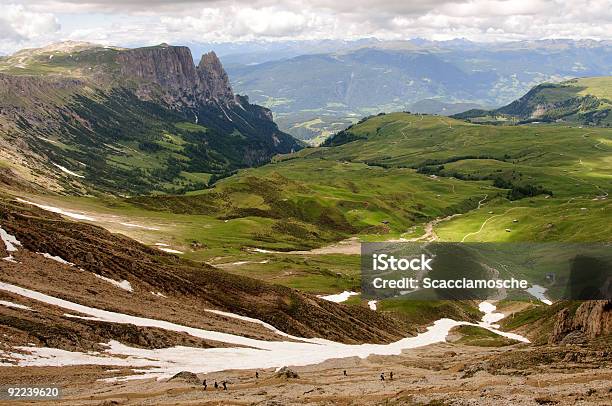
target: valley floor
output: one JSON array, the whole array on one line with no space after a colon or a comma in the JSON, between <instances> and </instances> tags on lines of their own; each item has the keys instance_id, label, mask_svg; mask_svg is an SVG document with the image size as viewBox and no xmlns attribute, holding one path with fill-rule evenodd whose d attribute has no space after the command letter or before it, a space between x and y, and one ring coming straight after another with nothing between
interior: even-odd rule
<instances>
[{"instance_id":1,"label":"valley floor","mask_svg":"<svg viewBox=\"0 0 612 406\"><path fill-rule=\"evenodd\" d=\"M608 404L612 394L612 341L606 332L608 316L582 324L592 314L585 312L571 324L567 314L579 307L547 302L544 291L524 292L525 305L495 302L510 320L493 329L493 309L476 309L477 303L368 301L360 296L360 241L447 241L476 242L561 241L565 242L608 241L610 154L601 149L610 144L609 130L599 129L587 138L567 127L484 127L453 121L452 127L437 117L418 117L418 128L406 137L403 129L417 127L417 117L398 113L375 117L351 129L359 140L324 149L311 149L219 181L214 188L179 196L143 196L127 199L38 195L21 191L0 197L0 312L0 358L22 366L1 365L0 385L61 385L65 398L48 404L81 405L201 404L322 405L538 405ZM592 332L603 341L587 345L547 345L559 313L565 311L564 323L555 336L577 338L571 332ZM137 365L129 365L129 352L116 351L114 366L106 358L92 366L93 351L101 352L112 339L144 354ZM208 379L208 391L196 382L166 379L181 370L198 373L197 380ZM435 340L420 341L435 320L458 320L446 329L436 329ZM286 364L299 375L295 379L277 376L275 369ZM325 337L335 343L317 347L298 337ZM36 353L33 364L13 354L19 349ZM532 345L507 341L509 333L530 338ZM153 369L169 348L175 356L163 359L163 376ZM345 306L331 303L328 295L346 297ZM213 389L213 382L227 381L229 390ZM89 358L79 366L69 362L72 356ZM401 338L416 345L393 346ZM510 200L512 191L530 194ZM146 369L140 379L123 380ZM535 277L532 288L542 288Z\"/></svg>"},{"instance_id":2,"label":"valley floor","mask_svg":"<svg viewBox=\"0 0 612 406\"><path fill-rule=\"evenodd\" d=\"M4 368L0 369L0 384L55 383L64 386L64 399L51 403L61 405L140 405L144 404L277 405L380 405L543 405L608 404L612 387L611 352L593 352L576 346L550 347L517 346L490 349L445 343L441 343L403 353L398 356L372 356L365 359L353 358L327 361L318 365L292 368L300 377L292 379L277 377L273 369L259 370L259 378L255 378L255 370L233 370L198 375L199 379L207 379L209 389L205 391L199 384L182 381L157 381L153 379L109 382L98 380L118 373L101 366ZM213 389L213 382L227 381L228 391ZM386 378L384 382L379 377L384 372ZM395 374L392 381L389 376L391 370ZM598 353L597 363L591 362Z\"/></svg>"}]
</instances>

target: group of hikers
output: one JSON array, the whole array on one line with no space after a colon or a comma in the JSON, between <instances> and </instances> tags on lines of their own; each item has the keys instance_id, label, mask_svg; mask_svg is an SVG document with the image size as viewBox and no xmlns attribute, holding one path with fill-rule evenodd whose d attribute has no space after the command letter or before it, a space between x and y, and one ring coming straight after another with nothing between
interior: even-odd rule
<instances>
[{"instance_id":1,"label":"group of hikers","mask_svg":"<svg viewBox=\"0 0 612 406\"><path fill-rule=\"evenodd\" d=\"M223 390L228 390L227 383L227 381L223 381L222 380L221 385L223 388ZM208 386L207 381L205 378L202 383L203 389L206 390ZM219 389L219 384L215 379L214 383L214 387L215 389ZM259 372L257 371L256 370L255 375L256 379L260 378L259 377Z\"/></svg>"},{"instance_id":2,"label":"group of hikers","mask_svg":"<svg viewBox=\"0 0 612 406\"><path fill-rule=\"evenodd\" d=\"M223 388L223 390L228 390L227 383L227 381L222 381L221 384ZM204 390L207 390L208 384L207 386L207 381L208 380L204 379L202 385ZM383 371L380 375L380 379L381 381L385 381L385 374ZM220 385L219 385L217 381L215 379L214 384L214 388L218 390ZM392 371L390 372L389 373L389 380L393 380L394 375ZM255 378L259 380L259 373L257 370L255 373ZM347 370L343 370L343 374L344 376L348 376Z\"/></svg>"},{"instance_id":3,"label":"group of hikers","mask_svg":"<svg viewBox=\"0 0 612 406\"><path fill-rule=\"evenodd\" d=\"M208 384L207 386L207 381L208 380L204 379L202 385L204 390L207 390ZM227 385L227 381L224 381L220 384L223 386L223 390L228 390ZM215 389L219 389L219 385L217 381L215 379L214 383L214 387Z\"/></svg>"},{"instance_id":4,"label":"group of hikers","mask_svg":"<svg viewBox=\"0 0 612 406\"><path fill-rule=\"evenodd\" d=\"M385 374L383 371L380 375L380 379L381 381L385 381ZM392 371L389 374L390 381L391 380L393 380L393 377L394 375ZM344 376L348 376L346 369L345 371L344 369L343 374Z\"/></svg>"}]
</instances>

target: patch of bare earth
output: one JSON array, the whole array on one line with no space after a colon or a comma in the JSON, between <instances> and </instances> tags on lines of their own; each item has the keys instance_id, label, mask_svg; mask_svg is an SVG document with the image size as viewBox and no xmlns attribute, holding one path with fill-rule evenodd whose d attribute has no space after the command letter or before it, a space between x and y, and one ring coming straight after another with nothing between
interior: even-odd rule
<instances>
[{"instance_id":1,"label":"patch of bare earth","mask_svg":"<svg viewBox=\"0 0 612 406\"><path fill-rule=\"evenodd\" d=\"M207 391L199 384L177 381L142 380L122 382L103 382L96 379L122 375L121 371L98 367L38 368L0 368L0 384L12 383L59 383L65 387L63 400L52 404L86 405L195 404L224 405L399 405L570 405L580 404L607 405L612 394L612 354L606 346L591 348L565 346L519 347L488 349L448 344L440 344L410 351L398 356L372 356L366 359L351 358L327 361L318 365L292 368L299 375L295 379L279 378L272 369L260 370L258 379L253 370L241 371L232 370L198 375L199 380L207 379ZM214 389L214 381L227 382L228 390ZM386 376L383 382L379 377L382 372Z\"/></svg>"}]
</instances>

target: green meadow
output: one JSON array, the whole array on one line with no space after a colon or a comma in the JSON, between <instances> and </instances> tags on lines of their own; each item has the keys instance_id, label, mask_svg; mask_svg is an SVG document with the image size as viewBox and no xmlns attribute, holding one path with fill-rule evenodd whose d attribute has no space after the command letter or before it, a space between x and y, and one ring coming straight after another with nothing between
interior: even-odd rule
<instances>
[{"instance_id":1,"label":"green meadow","mask_svg":"<svg viewBox=\"0 0 612 406\"><path fill-rule=\"evenodd\" d=\"M307 252L354 236L364 241L379 241L426 236L442 241L486 242L523 241L575 242L609 241L612 234L609 192L612 181L612 129L572 127L558 124L510 126L477 125L445 117L394 113L369 118L339 133L322 147L308 148L293 154L278 156L268 165L238 171L235 175L217 181L213 187L180 195L141 196L123 199L106 198L44 197L39 200L59 207L93 213L104 226L150 245L162 243L182 252L184 257L213 264L227 271L253 277L319 294L337 293L346 290L358 291L360 286L359 255ZM441 316L477 319L479 313L471 306L443 303L436 304L391 300L379 302L379 310L393 312L410 321L424 323ZM162 141L166 150L181 149L182 139L169 135ZM477 331L465 331L468 342L492 341ZM150 230L119 225L119 219L158 229ZM360 297L352 297L348 303L366 305ZM194 175L193 181L207 180L207 174ZM184 126L181 131L200 131Z\"/></svg>"}]
</instances>

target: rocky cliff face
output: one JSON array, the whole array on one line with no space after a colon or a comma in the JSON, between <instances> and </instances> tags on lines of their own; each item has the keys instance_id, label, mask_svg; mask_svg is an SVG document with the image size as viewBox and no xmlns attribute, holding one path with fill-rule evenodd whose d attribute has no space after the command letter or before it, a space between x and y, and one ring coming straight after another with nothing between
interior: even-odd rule
<instances>
[{"instance_id":1,"label":"rocky cliff face","mask_svg":"<svg viewBox=\"0 0 612 406\"><path fill-rule=\"evenodd\" d=\"M117 59L123 76L139 79L137 94L141 99L151 100L160 95L166 103L176 106L184 105L192 107L196 100L198 78L189 48L183 47L178 47L161 46L157 47L139 48L125 51L118 54ZM158 90L155 85L159 85L162 91L161 95L155 94Z\"/></svg>"},{"instance_id":2,"label":"rocky cliff face","mask_svg":"<svg viewBox=\"0 0 612 406\"><path fill-rule=\"evenodd\" d=\"M612 300L600 300L596 301L587 301L581 304L572 316L570 309L566 308L560 311L557 315L553 329L549 337L549 343L573 343L593 339L600 336L612 334Z\"/></svg>"},{"instance_id":3,"label":"rocky cliff face","mask_svg":"<svg viewBox=\"0 0 612 406\"><path fill-rule=\"evenodd\" d=\"M200 174L224 176L240 168L265 164L276 154L297 150L302 146L289 135L279 131L269 110L249 103L247 98L234 95L225 71L215 53L206 53L196 67L188 47L162 45L133 49L68 44L26 51L0 60L0 162L10 162L13 169L35 184L50 190L81 194L89 188L117 193L147 193L154 190L175 193L207 186ZM145 170L137 164L141 158L150 163ZM169 135L178 144L168 144ZM127 163L116 166L117 159ZM137 147L128 149L126 143Z\"/></svg>"},{"instance_id":4,"label":"rocky cliff face","mask_svg":"<svg viewBox=\"0 0 612 406\"><path fill-rule=\"evenodd\" d=\"M137 94L142 100L153 100L160 98L165 102L175 108L196 108L202 105L211 104L220 104L228 106L235 104L233 92L230 85L228 77L218 58L214 52L203 55L198 67L194 65L193 58L189 48L181 46L170 46L163 44L155 47L140 48L128 50L118 53L117 59L123 76L138 79Z\"/></svg>"}]
</instances>

